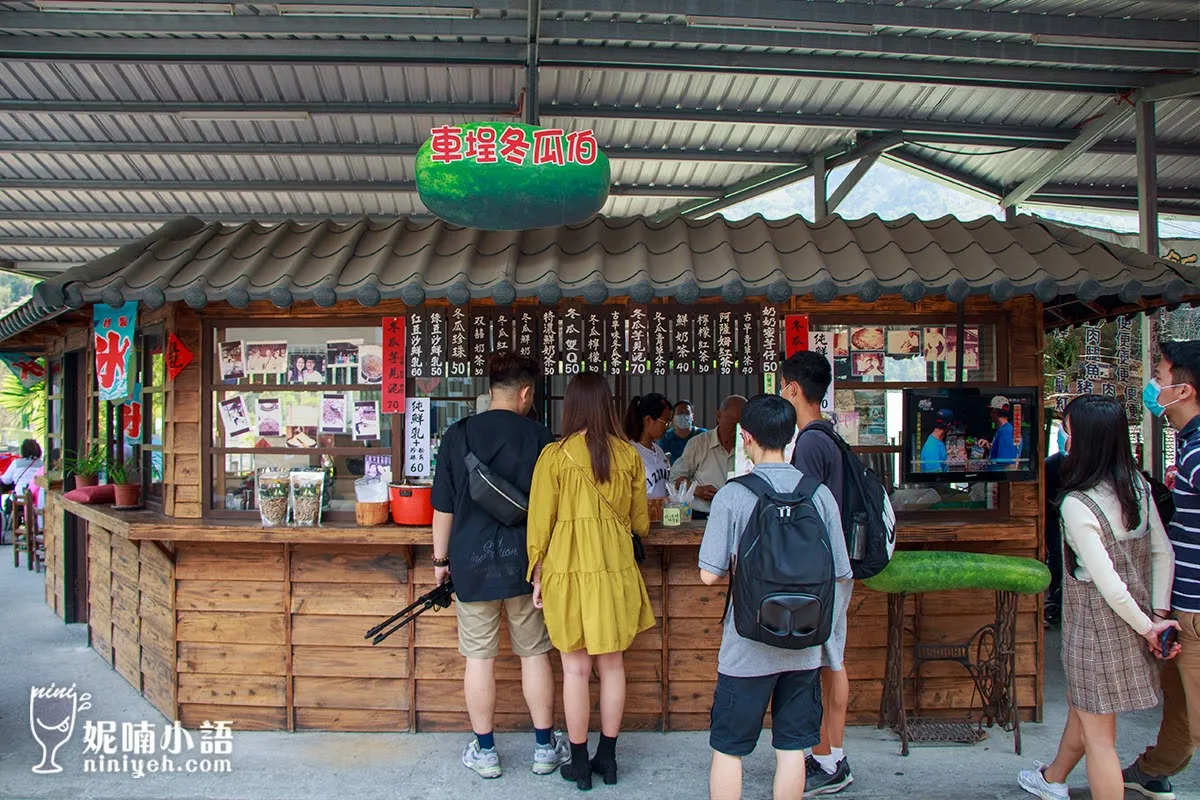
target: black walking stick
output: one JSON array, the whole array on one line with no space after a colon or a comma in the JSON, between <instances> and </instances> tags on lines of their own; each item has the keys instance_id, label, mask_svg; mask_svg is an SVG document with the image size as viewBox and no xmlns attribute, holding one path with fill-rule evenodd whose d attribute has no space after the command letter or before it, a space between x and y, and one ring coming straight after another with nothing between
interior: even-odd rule
<instances>
[{"instance_id":1,"label":"black walking stick","mask_svg":"<svg viewBox=\"0 0 1200 800\"><path fill-rule=\"evenodd\" d=\"M367 631L363 638L370 639L374 636L372 645L378 644L414 620L423 613L432 608L447 608L451 605L454 589L452 580L448 580L429 592L417 598L414 602L383 622Z\"/></svg>"}]
</instances>

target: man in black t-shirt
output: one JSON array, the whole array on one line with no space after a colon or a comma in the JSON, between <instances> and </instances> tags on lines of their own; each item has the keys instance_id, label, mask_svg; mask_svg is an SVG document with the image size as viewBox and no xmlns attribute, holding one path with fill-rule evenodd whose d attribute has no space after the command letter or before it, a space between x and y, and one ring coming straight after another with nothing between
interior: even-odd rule
<instances>
[{"instance_id":1,"label":"man in black t-shirt","mask_svg":"<svg viewBox=\"0 0 1200 800\"><path fill-rule=\"evenodd\" d=\"M806 475L813 476L830 490L841 511L845 481L843 459L834 426L821 416L821 403L833 378L829 362L823 354L805 351L794 354L783 363L780 373L780 394L794 406L800 431L792 457L792 465ZM849 682L840 653L835 650L836 661L823 657L821 680L823 699L823 714L820 743L813 749L806 766L805 797L838 793L853 781L848 760L844 755L843 744L849 698ZM848 580L844 592L838 592L839 603L835 609L833 638L846 643L847 616L853 582Z\"/></svg>"},{"instance_id":2,"label":"man in black t-shirt","mask_svg":"<svg viewBox=\"0 0 1200 800\"><path fill-rule=\"evenodd\" d=\"M466 659L464 693L475 737L464 749L461 763L486 779L501 776L500 760L494 745L493 726L496 697L494 666L500 648L499 633L501 613L507 615L512 650L521 660L523 692L535 726L534 774L548 775L570 759L567 740L553 733L554 680L548 655L552 648L541 611L532 604L532 587L527 581L526 526L507 526L471 500L466 456L469 450L494 473L528 494L539 454L554 439L548 428L526 417L532 405L538 365L531 359L500 350L489 361L490 409L449 426L440 444L432 496L435 575L439 585L453 575L460 652Z\"/></svg>"}]
</instances>

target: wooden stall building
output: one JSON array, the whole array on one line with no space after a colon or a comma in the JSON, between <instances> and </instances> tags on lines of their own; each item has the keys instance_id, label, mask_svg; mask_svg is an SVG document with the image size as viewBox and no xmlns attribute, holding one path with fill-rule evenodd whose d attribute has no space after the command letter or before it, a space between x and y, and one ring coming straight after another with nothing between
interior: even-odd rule
<instances>
[{"instance_id":1,"label":"wooden stall building","mask_svg":"<svg viewBox=\"0 0 1200 800\"><path fill-rule=\"evenodd\" d=\"M338 433L318 417L326 395L344 396L343 416L356 404L395 401L394 377L408 397L429 398L429 450L447 425L473 411L485 390L480 358L503 346L526 350L546 367L536 400L542 418L558 433L562 392L571 371L606 371L621 402L650 390L695 403L698 424L712 425L723 396L771 391L792 319L827 337L835 363L835 407L847 437L896 492L899 545L1042 557L1042 493L1038 482L923 487L922 494L900 485L900 394L905 388L954 384L960 352L964 386L1041 387L1044 327L1176 302L1196 291L1196 271L1035 219L846 220L833 216L822 221L594 219L581 225L511 233L481 232L426 219L227 226L188 218L169 223L143 240L42 283L30 301L0 320L1 347L46 357L50 455L81 451L93 442L110 453L131 453L142 463L143 510L120 510L66 500L62 473L49 475L46 509L46 602L66 621L88 622L90 646L165 715L190 725L221 718L242 729L384 731L468 730L453 612L432 613L375 648L363 632L432 587L430 528L355 524L353 481L389 460L398 477L406 457L402 416L383 412L363 438L348 419ZM628 659L628 727L669 731L707 728L725 589L701 585L696 558L702 527L654 528L643 569L659 624L636 640ZM329 467L334 478L323 521L316 527L263 527L254 505L253 474L262 465ZM121 404L98 399L94 306L136 303L136 382L141 386L141 426L129 427ZM848 644L852 721L876 721L885 667L887 598L860 586L854 592ZM922 642L961 641L994 615L991 596L968 592L921 595L904 609ZM1015 684L1022 718L1039 718L1043 701L1043 634L1040 597L1019 603ZM931 665L914 686L923 708L962 714L972 703L972 682L956 665ZM498 726L527 726L516 659L505 651L498 664ZM405 355L399 375L386 362L384 319L405 321Z\"/></svg>"}]
</instances>

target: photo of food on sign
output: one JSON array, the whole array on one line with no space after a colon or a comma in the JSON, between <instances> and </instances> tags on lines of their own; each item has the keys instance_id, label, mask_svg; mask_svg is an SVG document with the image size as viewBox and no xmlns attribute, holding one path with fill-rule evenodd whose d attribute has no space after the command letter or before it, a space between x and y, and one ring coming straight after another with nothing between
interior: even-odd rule
<instances>
[{"instance_id":1,"label":"photo of food on sign","mask_svg":"<svg viewBox=\"0 0 1200 800\"><path fill-rule=\"evenodd\" d=\"M288 424L285 430L286 446L292 448L317 448L319 433L318 429L319 409L314 406L299 406L288 409Z\"/></svg>"},{"instance_id":2,"label":"photo of food on sign","mask_svg":"<svg viewBox=\"0 0 1200 800\"><path fill-rule=\"evenodd\" d=\"M257 435L271 437L281 435L283 429L281 404L279 398L258 398L256 402Z\"/></svg>"},{"instance_id":3,"label":"photo of food on sign","mask_svg":"<svg viewBox=\"0 0 1200 800\"><path fill-rule=\"evenodd\" d=\"M847 331L843 330L834 333L834 340L833 353L836 358L843 358L849 356L849 335Z\"/></svg>"},{"instance_id":4,"label":"photo of food on sign","mask_svg":"<svg viewBox=\"0 0 1200 800\"><path fill-rule=\"evenodd\" d=\"M368 384L378 384L382 382L383 374L383 353L381 345L364 345L359 348L360 372L360 381Z\"/></svg>"},{"instance_id":5,"label":"photo of food on sign","mask_svg":"<svg viewBox=\"0 0 1200 800\"><path fill-rule=\"evenodd\" d=\"M883 351L885 343L884 332L883 328L877 327L855 328L851 334L850 343L852 348L856 351Z\"/></svg>"}]
</instances>

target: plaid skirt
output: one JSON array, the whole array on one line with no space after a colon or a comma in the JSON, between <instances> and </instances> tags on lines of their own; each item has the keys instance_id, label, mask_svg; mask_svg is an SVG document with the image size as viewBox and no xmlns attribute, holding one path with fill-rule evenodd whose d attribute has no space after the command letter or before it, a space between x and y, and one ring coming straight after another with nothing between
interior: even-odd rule
<instances>
[{"instance_id":1,"label":"plaid skirt","mask_svg":"<svg viewBox=\"0 0 1200 800\"><path fill-rule=\"evenodd\" d=\"M1096 714L1110 714L1154 708L1161 703L1159 668L1144 639L1114 612L1092 582L1075 580L1075 558L1064 538L1062 655L1070 702L1076 709ZM1150 609L1150 548L1149 535L1118 542L1104 513L1085 494L1073 493L1093 511L1101 525L1103 542L1116 570L1141 609Z\"/></svg>"}]
</instances>

